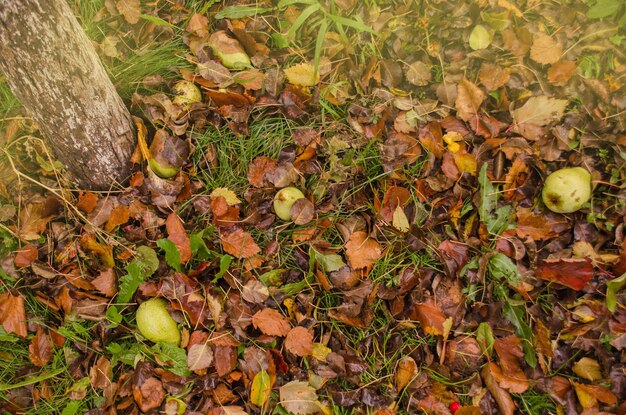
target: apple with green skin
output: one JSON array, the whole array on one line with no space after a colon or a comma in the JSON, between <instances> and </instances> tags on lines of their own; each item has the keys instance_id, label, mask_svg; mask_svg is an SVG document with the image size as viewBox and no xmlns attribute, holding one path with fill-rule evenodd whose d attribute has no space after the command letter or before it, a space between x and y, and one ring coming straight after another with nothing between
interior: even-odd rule
<instances>
[{"instance_id":1,"label":"apple with green skin","mask_svg":"<svg viewBox=\"0 0 626 415\"><path fill-rule=\"evenodd\" d=\"M292 220L291 212L291 208L297 200L301 199L305 197L303 193L298 189L294 187L286 187L277 192L274 198L273 204L276 215L283 220L288 221Z\"/></svg>"},{"instance_id":2,"label":"apple with green skin","mask_svg":"<svg viewBox=\"0 0 626 415\"><path fill-rule=\"evenodd\" d=\"M546 206L552 211L558 213L571 213L580 209L584 204L590 200L592 191L591 184L591 176L589 172L583 168L578 167L560 169L549 175L545 181L542 193L542 199Z\"/></svg>"},{"instance_id":3,"label":"apple with green skin","mask_svg":"<svg viewBox=\"0 0 626 415\"><path fill-rule=\"evenodd\" d=\"M166 308L166 301L161 298L154 298L142 303L139 307L136 313L136 322L139 332L147 339L153 342L162 342L177 345L180 343L181 335L176 323L169 314Z\"/></svg>"},{"instance_id":4,"label":"apple with green skin","mask_svg":"<svg viewBox=\"0 0 626 415\"><path fill-rule=\"evenodd\" d=\"M176 95L171 102L178 105L187 106L192 103L201 102L202 96L200 89L192 82L186 80L182 80L177 82L173 85L172 90Z\"/></svg>"}]
</instances>

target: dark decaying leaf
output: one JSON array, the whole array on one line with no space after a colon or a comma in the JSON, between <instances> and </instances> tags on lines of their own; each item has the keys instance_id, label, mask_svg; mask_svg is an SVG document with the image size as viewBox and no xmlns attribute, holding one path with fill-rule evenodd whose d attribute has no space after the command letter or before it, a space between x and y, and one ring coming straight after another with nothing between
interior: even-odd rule
<instances>
[{"instance_id":1,"label":"dark decaying leaf","mask_svg":"<svg viewBox=\"0 0 626 415\"><path fill-rule=\"evenodd\" d=\"M557 259L550 259L539 261L535 274L538 278L554 282L570 288L577 291L582 289L594 276L593 267L591 260L587 258L580 259L572 258L561 258Z\"/></svg>"}]
</instances>

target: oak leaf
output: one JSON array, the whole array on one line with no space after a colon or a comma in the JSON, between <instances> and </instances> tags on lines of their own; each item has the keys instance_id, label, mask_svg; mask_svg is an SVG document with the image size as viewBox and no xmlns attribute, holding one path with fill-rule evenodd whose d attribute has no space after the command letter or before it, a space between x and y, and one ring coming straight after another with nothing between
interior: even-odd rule
<instances>
[{"instance_id":1,"label":"oak leaf","mask_svg":"<svg viewBox=\"0 0 626 415\"><path fill-rule=\"evenodd\" d=\"M285 336L291 331L291 327L287 319L276 310L270 308L266 308L259 311L252 316L252 322L255 328L259 329L262 332L267 335L274 336Z\"/></svg>"}]
</instances>

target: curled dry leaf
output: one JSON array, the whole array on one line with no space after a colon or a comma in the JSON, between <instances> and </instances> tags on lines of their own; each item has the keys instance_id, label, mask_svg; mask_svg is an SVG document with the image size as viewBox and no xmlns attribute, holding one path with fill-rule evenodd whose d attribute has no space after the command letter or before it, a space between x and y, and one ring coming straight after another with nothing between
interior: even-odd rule
<instances>
[{"instance_id":1,"label":"curled dry leaf","mask_svg":"<svg viewBox=\"0 0 626 415\"><path fill-rule=\"evenodd\" d=\"M500 367L492 363L490 367L490 371L493 376L501 387L506 389L513 393L523 393L529 388L529 382L520 365L520 359L524 357L524 353L521 347L521 341L516 335L511 335L504 338L495 340L495 349L498 355Z\"/></svg>"},{"instance_id":2,"label":"curled dry leaf","mask_svg":"<svg viewBox=\"0 0 626 415\"><path fill-rule=\"evenodd\" d=\"M417 364L413 358L409 356L404 356L398 363L395 375L395 379L396 389L398 393L403 389L414 379L418 372Z\"/></svg>"},{"instance_id":3,"label":"curled dry leaf","mask_svg":"<svg viewBox=\"0 0 626 415\"><path fill-rule=\"evenodd\" d=\"M261 250L252 237L248 232L239 227L238 226L235 230L227 234L220 234L220 238L224 251L238 258L249 258L259 253Z\"/></svg>"},{"instance_id":4,"label":"curled dry leaf","mask_svg":"<svg viewBox=\"0 0 626 415\"><path fill-rule=\"evenodd\" d=\"M301 326L297 326L290 330L286 337L284 345L286 349L297 356L303 357L312 355L313 351L313 336L309 330Z\"/></svg>"},{"instance_id":5,"label":"curled dry leaf","mask_svg":"<svg viewBox=\"0 0 626 415\"><path fill-rule=\"evenodd\" d=\"M168 217L166 221L166 228L168 235L168 239L179 249L181 263L186 263L191 259L192 255L190 241L187 235L182 222L174 211Z\"/></svg>"},{"instance_id":6,"label":"curled dry leaf","mask_svg":"<svg viewBox=\"0 0 626 415\"><path fill-rule=\"evenodd\" d=\"M347 257L349 262L353 269L357 269L364 268L368 269L373 266L380 257L382 253L382 249L378 242L368 236L366 232L362 231L352 233L345 247Z\"/></svg>"},{"instance_id":7,"label":"curled dry leaf","mask_svg":"<svg viewBox=\"0 0 626 415\"><path fill-rule=\"evenodd\" d=\"M255 328L261 330L264 334L274 336L285 336L290 332L291 328L288 320L275 309L267 308L259 311L252 316L252 322Z\"/></svg>"},{"instance_id":8,"label":"curled dry leaf","mask_svg":"<svg viewBox=\"0 0 626 415\"><path fill-rule=\"evenodd\" d=\"M482 368L481 375L487 388L496 401L502 415L514 415L516 410L515 404L509 393L498 385L492 374L492 369L498 366L493 363L489 362Z\"/></svg>"}]
</instances>

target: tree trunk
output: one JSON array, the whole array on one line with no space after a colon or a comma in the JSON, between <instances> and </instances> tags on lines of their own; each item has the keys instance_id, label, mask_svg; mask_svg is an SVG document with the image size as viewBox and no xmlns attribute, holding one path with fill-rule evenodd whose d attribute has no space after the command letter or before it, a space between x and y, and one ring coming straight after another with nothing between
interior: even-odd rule
<instances>
[{"instance_id":1,"label":"tree trunk","mask_svg":"<svg viewBox=\"0 0 626 415\"><path fill-rule=\"evenodd\" d=\"M13 92L32 116L47 139L58 160L62 162L79 186L92 189L107 189L125 181L129 175L129 159L135 144L133 123L128 110L114 88L91 43L79 24L65 0L0 0L0 70L5 76Z\"/></svg>"}]
</instances>

